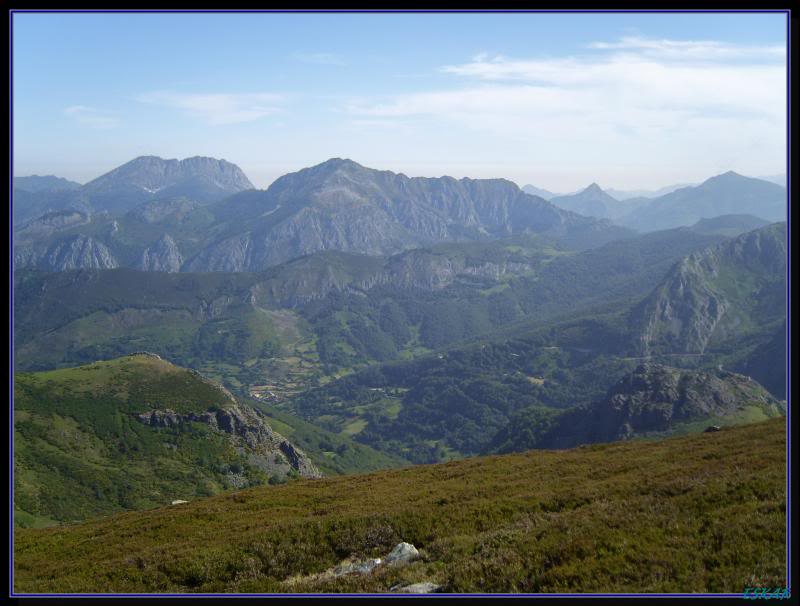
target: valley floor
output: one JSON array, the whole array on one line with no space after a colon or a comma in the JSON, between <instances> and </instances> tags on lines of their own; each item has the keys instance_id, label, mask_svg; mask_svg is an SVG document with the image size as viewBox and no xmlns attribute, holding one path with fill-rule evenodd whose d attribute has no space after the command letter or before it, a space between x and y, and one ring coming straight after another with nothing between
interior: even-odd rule
<instances>
[{"instance_id":1,"label":"valley floor","mask_svg":"<svg viewBox=\"0 0 800 606\"><path fill-rule=\"evenodd\" d=\"M742 592L756 578L784 579L786 574L786 418L657 441L641 440L560 451L534 451L344 477L299 481L280 486L255 488L148 511L125 513L68 527L15 530L14 590L25 593L76 592L384 592L401 583L433 582L447 592ZM369 574L332 577L318 574L348 558L381 557L402 540L418 546L422 559L402 567L381 567Z\"/></svg>"}]
</instances>

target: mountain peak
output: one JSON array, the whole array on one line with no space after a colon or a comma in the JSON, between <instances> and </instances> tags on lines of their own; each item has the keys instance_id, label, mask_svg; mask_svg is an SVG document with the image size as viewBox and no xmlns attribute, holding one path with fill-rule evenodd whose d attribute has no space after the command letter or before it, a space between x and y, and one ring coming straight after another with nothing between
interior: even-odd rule
<instances>
[{"instance_id":1,"label":"mountain peak","mask_svg":"<svg viewBox=\"0 0 800 606\"><path fill-rule=\"evenodd\" d=\"M734 171L730 170L728 171L711 177L704 182L707 183L712 183L722 181L728 181L748 178Z\"/></svg>"},{"instance_id":2,"label":"mountain peak","mask_svg":"<svg viewBox=\"0 0 800 606\"><path fill-rule=\"evenodd\" d=\"M363 169L364 167L351 159L335 157L336 158L331 158L317 165L312 168L325 168L335 170L342 168L356 168Z\"/></svg>"},{"instance_id":3,"label":"mountain peak","mask_svg":"<svg viewBox=\"0 0 800 606\"><path fill-rule=\"evenodd\" d=\"M604 193L601 187L595 182L593 182L582 192L585 193L589 193L593 194Z\"/></svg>"}]
</instances>

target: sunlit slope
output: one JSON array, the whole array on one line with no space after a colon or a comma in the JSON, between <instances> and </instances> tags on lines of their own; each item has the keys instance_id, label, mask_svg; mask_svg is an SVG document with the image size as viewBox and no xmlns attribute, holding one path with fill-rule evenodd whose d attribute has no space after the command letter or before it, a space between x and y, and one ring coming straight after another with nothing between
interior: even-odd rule
<instances>
[{"instance_id":1,"label":"sunlit slope","mask_svg":"<svg viewBox=\"0 0 800 606\"><path fill-rule=\"evenodd\" d=\"M15 590L25 592L179 592L386 591L397 583L431 581L452 592L741 592L751 576L785 575L786 510L785 418L760 423L660 441L635 441L572 449L486 457L350 477L300 481L279 487L261 487L144 512L128 513L69 527L16 531ZM347 557L384 555L401 540L418 546L423 559L402 568L384 567L366 576L345 576L318 582L305 576L326 570Z\"/></svg>"}]
</instances>

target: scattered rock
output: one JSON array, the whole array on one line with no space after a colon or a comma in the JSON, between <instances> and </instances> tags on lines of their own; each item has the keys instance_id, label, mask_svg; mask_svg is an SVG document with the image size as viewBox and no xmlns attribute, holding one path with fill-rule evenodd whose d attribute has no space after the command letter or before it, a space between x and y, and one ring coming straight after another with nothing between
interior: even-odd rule
<instances>
[{"instance_id":1,"label":"scattered rock","mask_svg":"<svg viewBox=\"0 0 800 606\"><path fill-rule=\"evenodd\" d=\"M430 582L422 582L405 585L402 584L394 586L390 589L390 593L402 593L419 594L434 593L438 592L441 586Z\"/></svg>"},{"instance_id":2,"label":"scattered rock","mask_svg":"<svg viewBox=\"0 0 800 606\"><path fill-rule=\"evenodd\" d=\"M419 553L415 546L405 542L401 542L386 556L385 561L388 565L400 565L408 563L417 559L420 557Z\"/></svg>"},{"instance_id":3,"label":"scattered rock","mask_svg":"<svg viewBox=\"0 0 800 606\"><path fill-rule=\"evenodd\" d=\"M176 505L188 503L188 501L186 500L181 500L177 499L179 500L173 500L171 503L171 505Z\"/></svg>"},{"instance_id":4,"label":"scattered rock","mask_svg":"<svg viewBox=\"0 0 800 606\"><path fill-rule=\"evenodd\" d=\"M364 574L372 572L376 568L381 565L382 561L379 557L374 559L371 559L353 562L344 562L338 565L332 572L333 576L339 577L348 574Z\"/></svg>"}]
</instances>

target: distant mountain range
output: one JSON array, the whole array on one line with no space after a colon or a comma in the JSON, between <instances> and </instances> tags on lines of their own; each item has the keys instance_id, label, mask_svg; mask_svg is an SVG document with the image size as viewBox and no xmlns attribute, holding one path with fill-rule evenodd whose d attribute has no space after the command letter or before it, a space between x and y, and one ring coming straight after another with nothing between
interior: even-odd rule
<instances>
[{"instance_id":1,"label":"distant mountain range","mask_svg":"<svg viewBox=\"0 0 800 606\"><path fill-rule=\"evenodd\" d=\"M613 197L599 187L595 182L580 192L574 194L554 197L549 201L557 206L582 215L617 221L637 208L647 203L645 199L637 199L622 201Z\"/></svg>"},{"instance_id":2,"label":"distant mountain range","mask_svg":"<svg viewBox=\"0 0 800 606\"><path fill-rule=\"evenodd\" d=\"M568 248L585 249L634 234L610 223L564 211L502 179L491 180L410 178L403 175L370 169L349 160L336 159L277 179L266 191L243 189L250 184L233 165L207 159L192 159L180 162L141 157L87 184L79 191L82 203L48 213L18 225L15 234L15 266L55 271L78 268L110 268L123 266L165 271L257 271L297 257L328 249L381 256L446 241L479 241L528 233L541 235ZM197 191L207 192L204 202L222 194L220 187L209 192L209 174L230 177L227 181L214 181L239 192L213 203L203 204ZM200 174L196 180L185 175Z\"/></svg>"},{"instance_id":3,"label":"distant mountain range","mask_svg":"<svg viewBox=\"0 0 800 606\"><path fill-rule=\"evenodd\" d=\"M787 216L787 192L785 188L767 181L743 176L730 171L709 179L697 186L683 188L644 203L617 221L622 225L642 231L649 231L691 224L703 219L732 214L750 214L771 222L785 221Z\"/></svg>"},{"instance_id":4,"label":"distant mountain range","mask_svg":"<svg viewBox=\"0 0 800 606\"><path fill-rule=\"evenodd\" d=\"M618 201L623 201L632 198L644 197L651 198L657 197L671 192L677 189L691 185L692 184L675 184L662 187L656 190L621 190L609 188L604 191ZM549 200L556 197L571 196L580 192L581 190L573 192L563 193L556 193L529 184L522 187L523 191L543 198ZM767 180L771 180L774 178L758 177ZM785 185L785 176L783 185Z\"/></svg>"},{"instance_id":5,"label":"distant mountain range","mask_svg":"<svg viewBox=\"0 0 800 606\"><path fill-rule=\"evenodd\" d=\"M616 190L603 191L596 183L577 193L566 195L554 195L549 198L554 205L587 216L612 220L616 224L645 232L692 225L701 220L714 218L725 215L750 215L767 222L786 220L787 193L785 187L766 180L746 177L732 172L710 178L697 186L676 186L662 189L666 193L650 196L620 196Z\"/></svg>"}]
</instances>

